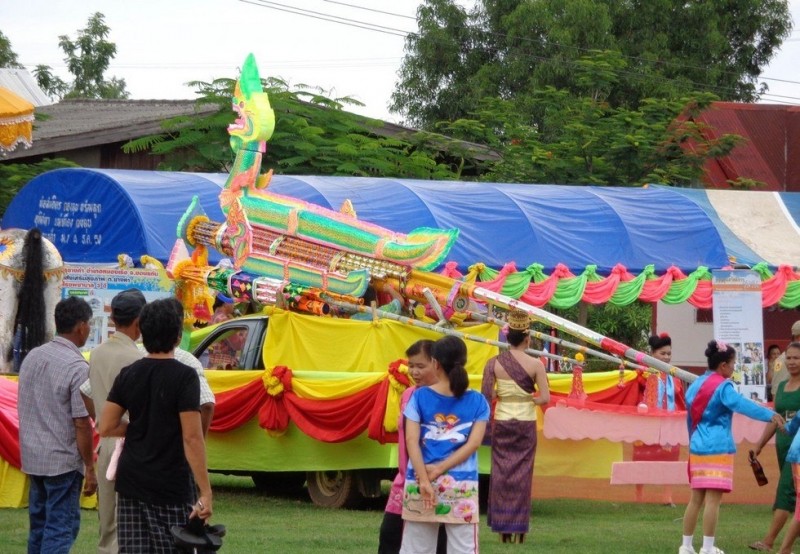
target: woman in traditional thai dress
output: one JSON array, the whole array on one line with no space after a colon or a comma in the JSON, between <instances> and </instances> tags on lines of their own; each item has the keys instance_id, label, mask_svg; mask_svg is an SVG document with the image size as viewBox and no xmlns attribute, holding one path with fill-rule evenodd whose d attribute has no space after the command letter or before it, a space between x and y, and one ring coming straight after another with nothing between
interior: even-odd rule
<instances>
[{"instance_id":1,"label":"woman in traditional thai dress","mask_svg":"<svg viewBox=\"0 0 800 554\"><path fill-rule=\"evenodd\" d=\"M496 401L490 432L492 451L491 474L489 490L489 504L487 520L493 532L500 533L502 542L522 543L529 530L533 468L537 443L536 406L549 403L550 395L546 372L543 363L525 353L530 346L531 337L529 333L530 321L528 314L522 311L515 310L509 313L507 336L509 349L488 361L483 373L482 392L489 403ZM534 390L538 390L539 395L533 396Z\"/></svg>"},{"instance_id":2,"label":"woman in traditional thai dress","mask_svg":"<svg viewBox=\"0 0 800 554\"><path fill-rule=\"evenodd\" d=\"M756 457L760 454L767 442L774 436L780 474L773 506L773 517L767 533L764 539L750 544L750 548L757 551L771 551L776 540L777 536L796 508L796 494L792 472L792 464L785 461L792 442L792 437L784 433L776 433L777 426L771 423L766 426L755 451ZM788 379L779 383L775 393L774 410L788 421L794 417L796 413L800 411L800 343L794 341L786 348L785 361L786 369L789 375Z\"/></svg>"},{"instance_id":3,"label":"woman in traditional thai dress","mask_svg":"<svg viewBox=\"0 0 800 554\"><path fill-rule=\"evenodd\" d=\"M687 420L689 431L689 476L692 495L684 513L682 544L679 549L679 554L695 554L692 542L700 510L703 509L703 545L699 554L724 554L715 544L715 535L722 494L732 490L734 454L736 450L732 432L732 416L735 411L753 419L772 423L782 428L785 422L782 416L745 398L737 392L730 378L733 373L736 354L734 348L721 341L711 340L705 352L708 364L708 371L691 384L686 394Z\"/></svg>"},{"instance_id":4,"label":"woman in traditional thai dress","mask_svg":"<svg viewBox=\"0 0 800 554\"><path fill-rule=\"evenodd\" d=\"M648 375L641 402L653 409L662 409L672 411L676 410L676 400L683 396L680 380L661 372ZM639 440L633 444L632 455L632 461L678 461L680 457L680 445L645 444ZM670 365L672 356L672 339L666 332L648 337L648 342L651 356ZM665 485L663 489L662 505L675 507L672 495L672 489L671 485ZM642 498L644 485L636 484L637 498Z\"/></svg>"},{"instance_id":5,"label":"woman in traditional thai dress","mask_svg":"<svg viewBox=\"0 0 800 554\"><path fill-rule=\"evenodd\" d=\"M478 552L478 479L477 450L481 443L489 417L489 406L479 393L468 389L468 377L465 367L467 352L466 346L461 339L453 336L447 336L434 343L432 351L438 382L428 387L420 387L413 394L404 411L406 419L406 443L409 460L405 486L402 514L404 525L401 554L435 553L439 524L444 524L447 535L447 554L474 554Z\"/></svg>"}]
</instances>

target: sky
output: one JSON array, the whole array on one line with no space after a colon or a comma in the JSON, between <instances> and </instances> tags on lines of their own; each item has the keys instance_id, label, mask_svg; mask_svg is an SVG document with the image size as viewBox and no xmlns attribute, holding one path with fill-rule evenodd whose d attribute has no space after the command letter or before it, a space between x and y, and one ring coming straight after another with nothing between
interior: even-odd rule
<instances>
[{"instance_id":1,"label":"sky","mask_svg":"<svg viewBox=\"0 0 800 554\"><path fill-rule=\"evenodd\" d=\"M330 97L352 96L365 106L345 108L361 114L398 123L401 116L389 113L388 106L404 53L404 34L417 31L415 16L418 0L49 0L0 0L0 30L9 38L20 62L31 70L37 64L47 64L62 78L69 79L57 36L66 34L74 39L94 12L102 12L111 31L108 39L117 45L117 54L105 76L123 78L133 99L162 99L195 98L194 90L185 84L189 81L210 81L215 78L235 77L247 53L254 53L262 77L279 77L290 83L318 86ZM800 0L789 0L796 29L762 75L770 90L762 102L800 104ZM329 19L345 18L347 25Z\"/></svg>"}]
</instances>

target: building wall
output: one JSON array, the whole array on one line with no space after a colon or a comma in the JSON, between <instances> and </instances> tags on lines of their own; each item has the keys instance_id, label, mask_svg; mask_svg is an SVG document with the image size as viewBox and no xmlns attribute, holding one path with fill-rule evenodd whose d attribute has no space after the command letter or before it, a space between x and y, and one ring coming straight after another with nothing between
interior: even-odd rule
<instances>
[{"instance_id":1,"label":"building wall","mask_svg":"<svg viewBox=\"0 0 800 554\"><path fill-rule=\"evenodd\" d=\"M672 364L684 368L703 368L707 366L704 352L707 344L713 337L713 323L710 317L705 317L706 312L702 310L698 319L698 309L686 302L677 305L658 302L654 312L654 325L656 334L664 332L668 333L672 339Z\"/></svg>"},{"instance_id":2,"label":"building wall","mask_svg":"<svg viewBox=\"0 0 800 554\"><path fill-rule=\"evenodd\" d=\"M710 310L699 310L687 302L675 305L659 302L654 311L654 328L656 333L666 332L672 337L673 365L684 368L703 368L707 365L704 353L708 341L713 340L713 318ZM783 351L790 340L791 327L794 322L800 320L800 310L785 310L774 308L765 308L763 312L764 342L766 347L772 344L778 344Z\"/></svg>"},{"instance_id":3,"label":"building wall","mask_svg":"<svg viewBox=\"0 0 800 554\"><path fill-rule=\"evenodd\" d=\"M124 142L62 151L12 160L11 163L36 163L45 158L64 158L86 168L112 169L158 170L158 165L165 157L161 155L152 155L146 152L139 152L131 154L124 153L121 148Z\"/></svg>"},{"instance_id":4,"label":"building wall","mask_svg":"<svg viewBox=\"0 0 800 554\"><path fill-rule=\"evenodd\" d=\"M49 155L46 157L59 158L64 158L73 162L83 167L92 168L100 168L100 162L101 158L100 153L100 148L96 147L88 147L85 148L70 150Z\"/></svg>"}]
</instances>

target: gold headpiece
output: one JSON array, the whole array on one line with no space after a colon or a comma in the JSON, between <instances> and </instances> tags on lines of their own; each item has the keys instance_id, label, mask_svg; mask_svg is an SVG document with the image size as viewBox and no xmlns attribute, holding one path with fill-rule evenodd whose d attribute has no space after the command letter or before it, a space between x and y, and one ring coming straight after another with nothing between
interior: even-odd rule
<instances>
[{"instance_id":1,"label":"gold headpiece","mask_svg":"<svg viewBox=\"0 0 800 554\"><path fill-rule=\"evenodd\" d=\"M520 310L512 310L508 315L508 326L510 330L521 331L528 331L531 323L529 314Z\"/></svg>"}]
</instances>

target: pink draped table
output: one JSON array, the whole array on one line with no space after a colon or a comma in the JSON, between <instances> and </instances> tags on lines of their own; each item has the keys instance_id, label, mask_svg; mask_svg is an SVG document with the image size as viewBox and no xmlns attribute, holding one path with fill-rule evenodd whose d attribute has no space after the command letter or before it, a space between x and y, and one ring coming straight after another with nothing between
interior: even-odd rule
<instances>
[{"instance_id":1,"label":"pink draped table","mask_svg":"<svg viewBox=\"0 0 800 554\"><path fill-rule=\"evenodd\" d=\"M545 411L543 433L547 439L577 440L590 439L594 440L603 439L615 442L625 442L632 443L640 441L646 444L677 445L688 446L688 435L685 411L671 411L651 409L645 411L633 406L621 406L579 401L571 399L559 399ZM750 419L739 414L733 414L733 429L734 439L737 444L743 442L758 443L766 423Z\"/></svg>"}]
</instances>

